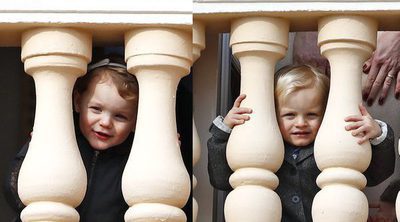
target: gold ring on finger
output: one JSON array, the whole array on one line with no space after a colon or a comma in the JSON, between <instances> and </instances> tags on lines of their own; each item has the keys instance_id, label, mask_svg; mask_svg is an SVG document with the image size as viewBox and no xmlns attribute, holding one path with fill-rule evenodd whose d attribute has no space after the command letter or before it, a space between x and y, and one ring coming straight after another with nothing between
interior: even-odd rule
<instances>
[{"instance_id":1,"label":"gold ring on finger","mask_svg":"<svg viewBox=\"0 0 400 222\"><path fill-rule=\"evenodd\" d=\"M394 79L394 76L392 74L388 74L388 76L387 77L391 79Z\"/></svg>"}]
</instances>

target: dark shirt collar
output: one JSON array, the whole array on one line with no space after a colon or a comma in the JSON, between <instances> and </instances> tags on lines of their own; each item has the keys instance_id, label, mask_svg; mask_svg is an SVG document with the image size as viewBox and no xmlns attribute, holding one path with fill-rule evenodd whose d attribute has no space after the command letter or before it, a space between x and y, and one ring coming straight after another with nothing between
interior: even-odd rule
<instances>
[{"instance_id":1,"label":"dark shirt collar","mask_svg":"<svg viewBox=\"0 0 400 222\"><path fill-rule=\"evenodd\" d=\"M285 160L293 165L297 164L306 159L312 155L314 150L313 147L314 147L314 143L312 143L306 146L302 147L300 147L294 146L285 142L284 144L285 148L285 153L284 158ZM297 158L293 158L293 154L297 154Z\"/></svg>"}]
</instances>

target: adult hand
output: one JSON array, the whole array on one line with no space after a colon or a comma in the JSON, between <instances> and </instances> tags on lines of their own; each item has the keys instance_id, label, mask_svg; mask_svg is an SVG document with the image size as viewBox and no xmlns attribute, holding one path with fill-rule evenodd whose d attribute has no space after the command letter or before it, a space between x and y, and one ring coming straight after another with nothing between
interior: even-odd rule
<instances>
[{"instance_id":1,"label":"adult hand","mask_svg":"<svg viewBox=\"0 0 400 222\"><path fill-rule=\"evenodd\" d=\"M323 73L328 74L330 70L329 68L329 64L328 60L321 55L317 42L318 32L297 32L294 39L293 48L293 64L297 65L301 65L305 64L310 65L316 68Z\"/></svg>"},{"instance_id":2,"label":"adult hand","mask_svg":"<svg viewBox=\"0 0 400 222\"><path fill-rule=\"evenodd\" d=\"M369 106L372 105L378 95L381 88L382 90L378 102L381 106L383 104L388 94L389 88L393 81L396 81L395 94L396 99L399 99L400 95L400 75L397 74L400 70L400 32L378 32L377 47L371 58L364 63L363 68L364 73L368 74L368 77L362 91L363 99Z\"/></svg>"},{"instance_id":3,"label":"adult hand","mask_svg":"<svg viewBox=\"0 0 400 222\"><path fill-rule=\"evenodd\" d=\"M369 216L367 222L394 222L396 221L396 217L395 208L394 204L382 201L378 202L380 203L374 203L370 204L369 208L376 208L379 210L375 213L377 214L371 215Z\"/></svg>"},{"instance_id":4,"label":"adult hand","mask_svg":"<svg viewBox=\"0 0 400 222\"><path fill-rule=\"evenodd\" d=\"M242 101L246 98L246 94L240 94L235 101L233 106L226 116L223 121L225 125L232 129L234 126L243 124L244 123L250 119L250 116L244 114L248 114L252 113L252 109L244 107L240 107Z\"/></svg>"}]
</instances>

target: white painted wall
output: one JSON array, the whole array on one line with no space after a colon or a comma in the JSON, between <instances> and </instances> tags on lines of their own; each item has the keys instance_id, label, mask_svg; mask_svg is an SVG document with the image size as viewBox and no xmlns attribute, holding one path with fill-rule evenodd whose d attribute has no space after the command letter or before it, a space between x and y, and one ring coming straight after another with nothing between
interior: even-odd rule
<instances>
[{"instance_id":1,"label":"white painted wall","mask_svg":"<svg viewBox=\"0 0 400 222\"><path fill-rule=\"evenodd\" d=\"M90 0L75 2L77 1L69 1L65 0L61 1L43 0L29 1L23 0L5 0L0 6L0 24L27 23L32 23L68 24L74 24L78 23L85 24L172 24L192 25L192 2L189 0L172 0L168 1L158 0L134 1L116 0L112 1L100 0Z\"/></svg>"},{"instance_id":2,"label":"white painted wall","mask_svg":"<svg viewBox=\"0 0 400 222\"><path fill-rule=\"evenodd\" d=\"M255 0L232 0L228 1L218 0L194 0L194 14L228 13L260 12L297 12L301 11L304 12L314 12L347 11L383 11L396 10L400 9L400 5L397 0L385 1L374 1L344 0L335 1L325 0L321 0L317 1L313 0L303 0L299 1L294 0L290 1L272 0L267 1L263 0L253 1Z\"/></svg>"}]
</instances>

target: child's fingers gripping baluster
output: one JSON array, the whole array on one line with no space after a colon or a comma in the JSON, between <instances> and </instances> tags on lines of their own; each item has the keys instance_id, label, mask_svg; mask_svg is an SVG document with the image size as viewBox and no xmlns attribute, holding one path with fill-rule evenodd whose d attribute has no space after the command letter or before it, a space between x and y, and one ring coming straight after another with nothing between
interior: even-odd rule
<instances>
[{"instance_id":1,"label":"child's fingers gripping baluster","mask_svg":"<svg viewBox=\"0 0 400 222\"><path fill-rule=\"evenodd\" d=\"M223 121L225 125L232 129L234 126L243 124L244 123L250 119L250 116L245 114L248 114L252 113L252 109L245 107L240 107L242 101L246 98L246 94L242 94L238 96L238 97L235 101L233 106L226 116Z\"/></svg>"},{"instance_id":2,"label":"child's fingers gripping baluster","mask_svg":"<svg viewBox=\"0 0 400 222\"><path fill-rule=\"evenodd\" d=\"M347 122L352 122L344 127L347 131L351 131L351 134L356 137L359 137L358 143L361 144L371 139L373 139L381 135L381 129L379 125L372 117L368 112L366 108L361 104L359 104L359 109L361 113L361 115L353 115L349 116L344 119Z\"/></svg>"}]
</instances>

